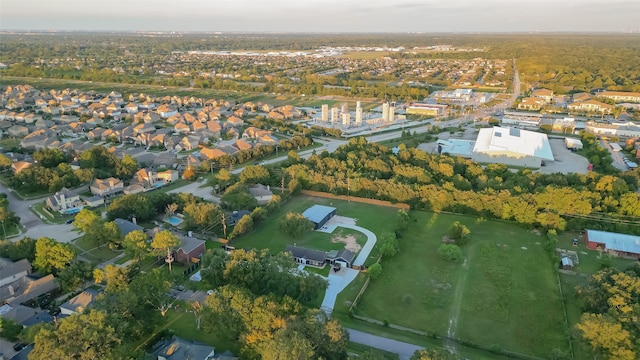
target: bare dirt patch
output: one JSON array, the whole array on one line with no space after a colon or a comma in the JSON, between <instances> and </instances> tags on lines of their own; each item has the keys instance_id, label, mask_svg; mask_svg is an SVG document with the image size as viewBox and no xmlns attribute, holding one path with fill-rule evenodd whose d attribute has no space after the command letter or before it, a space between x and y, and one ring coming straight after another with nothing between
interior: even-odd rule
<instances>
[{"instance_id":1,"label":"bare dirt patch","mask_svg":"<svg viewBox=\"0 0 640 360\"><path fill-rule=\"evenodd\" d=\"M352 235L346 235L344 236L334 236L331 240L332 243L344 243L346 249L354 253L354 254L359 252L362 246L358 244L356 240L356 237Z\"/></svg>"}]
</instances>

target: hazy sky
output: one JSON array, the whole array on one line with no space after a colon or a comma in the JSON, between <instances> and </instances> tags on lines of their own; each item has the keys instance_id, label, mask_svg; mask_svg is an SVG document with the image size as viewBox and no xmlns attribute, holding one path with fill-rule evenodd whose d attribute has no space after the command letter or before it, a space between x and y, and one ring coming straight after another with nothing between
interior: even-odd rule
<instances>
[{"instance_id":1,"label":"hazy sky","mask_svg":"<svg viewBox=\"0 0 640 360\"><path fill-rule=\"evenodd\" d=\"M122 0L92 1L82 0L0 0L0 29L35 30L146 30L169 31L271 31L294 32L523 32L535 31L615 31L640 30L640 0L383 0Z\"/></svg>"}]
</instances>

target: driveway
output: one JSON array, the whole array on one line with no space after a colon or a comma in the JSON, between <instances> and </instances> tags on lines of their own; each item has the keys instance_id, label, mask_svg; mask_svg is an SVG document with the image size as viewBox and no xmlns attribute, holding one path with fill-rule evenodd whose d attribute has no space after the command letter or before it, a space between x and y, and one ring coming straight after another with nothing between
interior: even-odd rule
<instances>
[{"instance_id":1,"label":"driveway","mask_svg":"<svg viewBox=\"0 0 640 360\"><path fill-rule=\"evenodd\" d=\"M353 342L369 346L375 348L398 354L401 360L409 360L415 351L423 349L423 347L386 338L366 333L357 330L346 328L349 333L349 340Z\"/></svg>"},{"instance_id":2,"label":"driveway","mask_svg":"<svg viewBox=\"0 0 640 360\"><path fill-rule=\"evenodd\" d=\"M335 216L323 226L321 231L331 233L338 227L342 227L352 229L361 232L367 236L367 241L360 251L352 265L363 265L375 245L377 238L375 234L369 230L355 225L355 219L339 216ZM342 291L355 279L360 271L348 268L338 273L330 272L328 279L328 286L321 307L330 316L335 304L337 295Z\"/></svg>"},{"instance_id":3,"label":"driveway","mask_svg":"<svg viewBox=\"0 0 640 360\"><path fill-rule=\"evenodd\" d=\"M43 202L46 197L39 198L30 200L21 200L16 197L10 188L6 187L4 184L0 183L0 191L6 194L9 202L9 210L13 211L16 215L20 217L23 226L28 229L35 226L42 225L43 223L35 214L30 211L30 207L34 204Z\"/></svg>"}]
</instances>

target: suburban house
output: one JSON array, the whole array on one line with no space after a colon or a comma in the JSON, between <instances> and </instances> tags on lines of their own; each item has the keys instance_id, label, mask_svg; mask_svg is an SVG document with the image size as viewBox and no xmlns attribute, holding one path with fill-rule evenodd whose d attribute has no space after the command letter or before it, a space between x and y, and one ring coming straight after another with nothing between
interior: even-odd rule
<instances>
[{"instance_id":1,"label":"suburban house","mask_svg":"<svg viewBox=\"0 0 640 360\"><path fill-rule=\"evenodd\" d=\"M90 186L90 190L93 195L106 196L116 194L122 192L124 188L124 183L120 180L113 177L103 179L96 179L92 182Z\"/></svg>"},{"instance_id":2,"label":"suburban house","mask_svg":"<svg viewBox=\"0 0 640 360\"><path fill-rule=\"evenodd\" d=\"M175 170L164 170L166 171L158 172L156 175L156 180L161 181L166 184L175 181L179 179L179 172Z\"/></svg>"},{"instance_id":3,"label":"suburban house","mask_svg":"<svg viewBox=\"0 0 640 360\"><path fill-rule=\"evenodd\" d=\"M13 262L9 260L4 258L0 258L0 287L4 286L21 278L30 274L32 269L31 265L27 259L23 259L16 262Z\"/></svg>"},{"instance_id":4,"label":"suburban house","mask_svg":"<svg viewBox=\"0 0 640 360\"><path fill-rule=\"evenodd\" d=\"M51 274L41 278L36 278L31 276L31 266L27 259L14 262L0 257L0 303L10 304L11 306L18 305L36 298L41 295L53 291L59 287L54 278Z\"/></svg>"},{"instance_id":5,"label":"suburban house","mask_svg":"<svg viewBox=\"0 0 640 360\"><path fill-rule=\"evenodd\" d=\"M12 163L11 167L14 173L17 174L21 171L33 165L31 162L23 161L17 161Z\"/></svg>"},{"instance_id":6,"label":"suburban house","mask_svg":"<svg viewBox=\"0 0 640 360\"><path fill-rule=\"evenodd\" d=\"M302 215L309 220L314 224L314 229L316 230L320 228L334 216L336 215L336 208L322 205L313 205L313 206L305 210Z\"/></svg>"},{"instance_id":7,"label":"suburban house","mask_svg":"<svg viewBox=\"0 0 640 360\"><path fill-rule=\"evenodd\" d=\"M118 227L120 231L122 236L124 237L131 232L138 230L143 231L144 229L140 226L133 222L119 218L116 218L114 221L115 223ZM134 220L135 222L135 217Z\"/></svg>"},{"instance_id":8,"label":"suburban house","mask_svg":"<svg viewBox=\"0 0 640 360\"><path fill-rule=\"evenodd\" d=\"M72 194L68 189L62 188L61 190L50 196L46 199L45 203L48 208L54 211L57 211L63 214L71 214L79 212L84 206L83 202L80 200L80 196L76 194Z\"/></svg>"},{"instance_id":9,"label":"suburban house","mask_svg":"<svg viewBox=\"0 0 640 360\"><path fill-rule=\"evenodd\" d=\"M157 177L157 173L151 169L147 169L143 168L136 172L132 181L140 184L146 187L150 187L155 185L158 181Z\"/></svg>"},{"instance_id":10,"label":"suburban house","mask_svg":"<svg viewBox=\"0 0 640 360\"><path fill-rule=\"evenodd\" d=\"M264 205L268 203L272 198L273 194L268 185L257 184L249 186L248 190L251 195L256 199L259 205Z\"/></svg>"},{"instance_id":11,"label":"suburban house","mask_svg":"<svg viewBox=\"0 0 640 360\"><path fill-rule=\"evenodd\" d=\"M170 117L177 114L178 113L176 109L168 105L164 104L157 108L156 111L161 117L166 118Z\"/></svg>"},{"instance_id":12,"label":"suburban house","mask_svg":"<svg viewBox=\"0 0 640 360\"><path fill-rule=\"evenodd\" d=\"M153 360L184 360L188 359L195 360L212 360L216 359L215 354L215 348L205 344L180 338L174 335L171 339L164 339L155 345L151 353Z\"/></svg>"},{"instance_id":13,"label":"suburban house","mask_svg":"<svg viewBox=\"0 0 640 360\"><path fill-rule=\"evenodd\" d=\"M597 250L606 251L611 254L618 256L629 257L640 259L640 236L592 230L586 230L585 235L585 241L588 248L592 250Z\"/></svg>"},{"instance_id":14,"label":"suburban house","mask_svg":"<svg viewBox=\"0 0 640 360\"><path fill-rule=\"evenodd\" d=\"M200 257L206 250L205 245L205 241L192 237L184 236L180 236L181 244L174 252L174 256L175 260L179 262L187 265L193 262L197 262Z\"/></svg>"},{"instance_id":15,"label":"suburban house","mask_svg":"<svg viewBox=\"0 0 640 360\"><path fill-rule=\"evenodd\" d=\"M66 302L60 306L61 314L68 315L76 314L80 314L94 302L100 291L93 289L89 288Z\"/></svg>"},{"instance_id":16,"label":"suburban house","mask_svg":"<svg viewBox=\"0 0 640 360\"><path fill-rule=\"evenodd\" d=\"M340 264L350 268L355 258L355 254L349 250L345 249L328 251L328 252L300 247L295 246L288 246L285 248L285 252L291 253L296 263L318 267L322 267L326 264Z\"/></svg>"},{"instance_id":17,"label":"suburban house","mask_svg":"<svg viewBox=\"0 0 640 360\"><path fill-rule=\"evenodd\" d=\"M285 252L291 253L293 257L295 262L301 264L305 265L309 265L319 267L323 267L325 263L326 256L326 252L318 250L310 249L290 245L285 248Z\"/></svg>"},{"instance_id":18,"label":"suburban house","mask_svg":"<svg viewBox=\"0 0 640 360\"><path fill-rule=\"evenodd\" d=\"M546 103L544 99L537 98L531 97L526 97L528 98L523 98L521 101L518 105L518 109L527 110L534 110L536 111L541 109Z\"/></svg>"},{"instance_id":19,"label":"suburban house","mask_svg":"<svg viewBox=\"0 0 640 360\"><path fill-rule=\"evenodd\" d=\"M541 88L541 89L532 90L531 97L543 99L547 104L551 103L553 99L553 91L548 89Z\"/></svg>"}]
</instances>

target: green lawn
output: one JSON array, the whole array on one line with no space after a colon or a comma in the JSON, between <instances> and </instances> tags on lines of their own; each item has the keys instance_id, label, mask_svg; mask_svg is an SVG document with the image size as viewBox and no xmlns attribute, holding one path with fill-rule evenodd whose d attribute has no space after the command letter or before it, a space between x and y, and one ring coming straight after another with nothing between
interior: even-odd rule
<instances>
[{"instance_id":1,"label":"green lawn","mask_svg":"<svg viewBox=\"0 0 640 360\"><path fill-rule=\"evenodd\" d=\"M327 265L326 265L322 268L318 268L310 266L305 266L304 270L310 273L314 273L320 275L324 277L328 277L330 271L332 267L333 266Z\"/></svg>"},{"instance_id":2,"label":"green lawn","mask_svg":"<svg viewBox=\"0 0 640 360\"><path fill-rule=\"evenodd\" d=\"M443 336L449 336L474 344L489 347L498 345L500 349L547 358L553 348L568 350L561 300L554 267L542 246L543 237L508 223L489 221L477 222L475 218L413 211L411 215L413 223L399 240L400 253L382 264L384 270L381 278L371 283L357 306L356 314ZM440 258L436 251L451 224L456 220L467 225L471 231L471 241L463 249L465 253L465 264L448 263ZM339 295L335 311L345 313L345 301L353 300L362 285L362 281L355 281L345 291L350 297Z\"/></svg>"},{"instance_id":3,"label":"green lawn","mask_svg":"<svg viewBox=\"0 0 640 360\"><path fill-rule=\"evenodd\" d=\"M331 239L338 233L345 235L352 234L356 235L357 242L362 244L366 241L364 235L349 229L337 229L333 235L315 231L308 232L301 239L295 239L283 233L279 228L279 223L288 212L297 212L301 213L308 208L315 204L327 205L337 207L337 215L351 217L357 219L356 224L370 230L376 234L393 231L397 209L346 201L305 196L298 196L287 201L279 209L265 221L258 225L253 231L234 240L229 244L238 248L246 248L269 249L273 252L283 251L287 245L294 245L322 250L337 250L345 248L343 243L332 243ZM377 252L375 247L370 258L376 256ZM380 221L380 219L393 219L393 221Z\"/></svg>"},{"instance_id":4,"label":"green lawn","mask_svg":"<svg viewBox=\"0 0 640 360\"><path fill-rule=\"evenodd\" d=\"M228 342L218 337L214 334L207 332L201 329L199 331L196 326L195 315L187 310L185 309L179 309L179 312L172 311L167 316L171 318L167 320L175 320L169 325L168 329L174 332L178 336L185 339L202 342L215 347L216 353L231 350L234 354L239 354L239 349L236 344ZM181 307L189 306L185 304L181 304ZM203 324L205 320L203 316L201 324Z\"/></svg>"},{"instance_id":5,"label":"green lawn","mask_svg":"<svg viewBox=\"0 0 640 360\"><path fill-rule=\"evenodd\" d=\"M109 249L107 245L100 247L102 248L97 248L97 243L85 236L83 236L72 242L78 249L79 255L87 259L96 265L112 259L123 252L116 252Z\"/></svg>"},{"instance_id":6,"label":"green lawn","mask_svg":"<svg viewBox=\"0 0 640 360\"><path fill-rule=\"evenodd\" d=\"M43 209L45 205L44 203L37 203L32 207L32 211L34 211L37 215L41 215L50 223L63 224L69 219L72 217L66 217L62 216L59 212L53 211L48 211L50 210L44 211ZM49 215L53 215L53 217Z\"/></svg>"}]
</instances>

